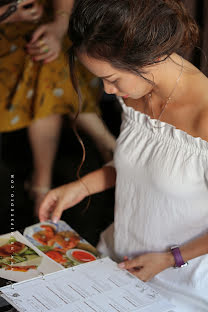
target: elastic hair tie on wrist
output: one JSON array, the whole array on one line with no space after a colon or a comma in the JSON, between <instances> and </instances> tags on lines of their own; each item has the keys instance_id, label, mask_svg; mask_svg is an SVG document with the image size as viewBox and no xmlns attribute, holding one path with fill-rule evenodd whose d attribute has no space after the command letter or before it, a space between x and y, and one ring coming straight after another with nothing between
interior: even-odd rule
<instances>
[{"instance_id":1,"label":"elastic hair tie on wrist","mask_svg":"<svg viewBox=\"0 0 208 312\"><path fill-rule=\"evenodd\" d=\"M67 16L69 18L70 17L70 13L66 11L61 10L56 12L55 13L56 18L58 16Z\"/></svg>"}]
</instances>

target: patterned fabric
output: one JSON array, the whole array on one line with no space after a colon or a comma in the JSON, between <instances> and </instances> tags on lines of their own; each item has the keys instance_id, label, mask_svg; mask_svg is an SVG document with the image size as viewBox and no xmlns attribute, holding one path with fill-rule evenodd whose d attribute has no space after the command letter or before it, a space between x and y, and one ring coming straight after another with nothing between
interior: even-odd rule
<instances>
[{"instance_id":1,"label":"patterned fabric","mask_svg":"<svg viewBox=\"0 0 208 312\"><path fill-rule=\"evenodd\" d=\"M26 53L25 48L27 41L38 26L33 23L14 23L12 24L4 24L0 25L0 132L16 130L28 126L36 119L43 118L53 114L71 114L76 112L78 108L78 98L74 90L70 79L67 52L70 46L69 40L65 38L62 51L58 59L48 64L44 64L40 62L33 62L32 58ZM77 64L77 73L82 91L83 103L82 112L88 112L99 111L96 106L99 90L98 83L98 79L93 76L79 64ZM51 18L48 8L45 11L48 15L43 17L42 22L45 23Z\"/></svg>"}]
</instances>

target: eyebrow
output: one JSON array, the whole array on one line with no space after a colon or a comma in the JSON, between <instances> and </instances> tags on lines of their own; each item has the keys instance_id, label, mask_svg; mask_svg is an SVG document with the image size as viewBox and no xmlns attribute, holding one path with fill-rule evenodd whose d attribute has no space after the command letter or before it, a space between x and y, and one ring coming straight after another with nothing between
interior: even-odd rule
<instances>
[{"instance_id":1,"label":"eyebrow","mask_svg":"<svg viewBox=\"0 0 208 312\"><path fill-rule=\"evenodd\" d=\"M104 79L112 77L112 76L116 74L111 74L111 75L100 77L98 78Z\"/></svg>"}]
</instances>

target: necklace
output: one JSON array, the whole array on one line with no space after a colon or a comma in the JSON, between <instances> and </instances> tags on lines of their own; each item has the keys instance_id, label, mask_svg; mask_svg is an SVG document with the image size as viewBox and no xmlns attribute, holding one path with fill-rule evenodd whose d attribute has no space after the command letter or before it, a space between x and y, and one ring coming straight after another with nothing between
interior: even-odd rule
<instances>
[{"instance_id":1,"label":"necklace","mask_svg":"<svg viewBox=\"0 0 208 312\"><path fill-rule=\"evenodd\" d=\"M160 119L165 109L170 101L171 99L172 101L172 96L174 93L177 87L183 73L184 67L184 61L182 57L181 58L181 62L182 62L181 66L181 70L179 75L177 79L174 87L171 91L161 111L158 117L157 119L156 117L154 113L152 102L152 93L149 93L148 97L149 99L149 103L151 104L151 108L152 114L154 119L156 119L158 120L156 121L160 121Z\"/></svg>"}]
</instances>

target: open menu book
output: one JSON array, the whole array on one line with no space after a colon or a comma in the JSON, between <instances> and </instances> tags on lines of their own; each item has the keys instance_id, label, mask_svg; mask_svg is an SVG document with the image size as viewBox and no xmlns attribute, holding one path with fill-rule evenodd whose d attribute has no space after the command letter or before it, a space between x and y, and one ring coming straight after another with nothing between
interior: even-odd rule
<instances>
[{"instance_id":1,"label":"open menu book","mask_svg":"<svg viewBox=\"0 0 208 312\"><path fill-rule=\"evenodd\" d=\"M67 224L63 221L60 221L56 224L49 222L40 223L30 226L24 230L24 236L17 231L12 233L0 236L0 277L6 279L17 282L22 281L36 277L40 275L47 274L80 264L96 260L99 255L97 251L94 247L81 237Z\"/></svg>"},{"instance_id":2,"label":"open menu book","mask_svg":"<svg viewBox=\"0 0 208 312\"><path fill-rule=\"evenodd\" d=\"M0 276L9 279L20 282L0 288L1 296L16 308L19 312L43 312L47 311L56 312L141 312L166 312L173 311L173 306L166 301L157 291L149 287L148 283L144 283L125 270L118 268L117 264L107 257L105 258L99 258L96 249L84 240L65 223L62 221L55 225L51 223L37 224L31 227L25 229L24 236L17 232L0 237L0 259L1 263ZM13 245L13 263L11 263L11 254L7 254ZM59 252L60 256L56 253Z\"/></svg>"}]
</instances>

